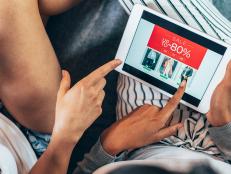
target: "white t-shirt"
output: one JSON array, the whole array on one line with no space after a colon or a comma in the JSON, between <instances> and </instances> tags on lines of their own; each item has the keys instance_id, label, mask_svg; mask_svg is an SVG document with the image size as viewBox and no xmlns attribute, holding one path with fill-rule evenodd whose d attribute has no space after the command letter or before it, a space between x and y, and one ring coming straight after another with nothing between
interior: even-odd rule
<instances>
[{"instance_id":1,"label":"white t-shirt","mask_svg":"<svg viewBox=\"0 0 231 174\"><path fill-rule=\"evenodd\" d=\"M0 113L0 164L1 174L24 174L28 173L37 160L37 158L34 152L26 138L14 123L10 121L10 120Z\"/></svg>"},{"instance_id":2,"label":"white t-shirt","mask_svg":"<svg viewBox=\"0 0 231 174\"><path fill-rule=\"evenodd\" d=\"M2 171L2 174L8 173L12 173L13 174L18 173L17 171L17 167L16 162L11 152L4 146L0 144L0 172L1 170L0 174Z\"/></svg>"}]
</instances>

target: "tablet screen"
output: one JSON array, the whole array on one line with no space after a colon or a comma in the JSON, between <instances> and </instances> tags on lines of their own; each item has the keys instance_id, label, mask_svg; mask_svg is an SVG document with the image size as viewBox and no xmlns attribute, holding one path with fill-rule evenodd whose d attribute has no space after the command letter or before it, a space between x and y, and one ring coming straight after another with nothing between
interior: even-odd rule
<instances>
[{"instance_id":1,"label":"tablet screen","mask_svg":"<svg viewBox=\"0 0 231 174\"><path fill-rule=\"evenodd\" d=\"M186 91L183 100L197 107L202 99L225 53L227 48L210 40L190 31L171 22L165 20L148 12L144 11L141 18L128 53L123 68L123 70L173 95L176 91L183 79L187 78L188 80Z\"/></svg>"}]
</instances>

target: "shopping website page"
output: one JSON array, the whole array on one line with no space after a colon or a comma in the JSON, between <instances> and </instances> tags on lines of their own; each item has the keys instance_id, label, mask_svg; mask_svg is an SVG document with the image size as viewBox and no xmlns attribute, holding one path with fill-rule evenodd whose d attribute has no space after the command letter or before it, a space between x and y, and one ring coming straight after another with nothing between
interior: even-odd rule
<instances>
[{"instance_id":1,"label":"shopping website page","mask_svg":"<svg viewBox=\"0 0 231 174\"><path fill-rule=\"evenodd\" d=\"M142 18L139 24L131 46L127 56L123 70L136 76L147 82L148 82L172 94L174 93L184 79L188 80L185 99L190 103L196 106L198 106L210 83L220 62L222 61L223 54L217 52L190 40L182 36L149 21Z\"/></svg>"}]
</instances>

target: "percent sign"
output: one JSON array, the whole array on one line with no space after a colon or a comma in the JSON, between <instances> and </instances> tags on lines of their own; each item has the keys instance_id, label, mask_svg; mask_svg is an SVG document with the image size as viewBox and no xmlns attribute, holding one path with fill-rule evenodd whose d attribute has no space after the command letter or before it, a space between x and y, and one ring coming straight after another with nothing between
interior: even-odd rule
<instances>
[{"instance_id":1,"label":"percent sign","mask_svg":"<svg viewBox=\"0 0 231 174\"><path fill-rule=\"evenodd\" d=\"M186 48L184 48L183 53L183 55L187 57L188 58L192 57L191 56L190 52L191 54L191 50L189 50Z\"/></svg>"}]
</instances>

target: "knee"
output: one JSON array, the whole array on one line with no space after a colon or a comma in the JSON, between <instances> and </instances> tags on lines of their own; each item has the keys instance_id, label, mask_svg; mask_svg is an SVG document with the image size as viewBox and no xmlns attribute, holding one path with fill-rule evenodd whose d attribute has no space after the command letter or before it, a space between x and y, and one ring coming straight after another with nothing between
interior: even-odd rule
<instances>
[{"instance_id":1,"label":"knee","mask_svg":"<svg viewBox=\"0 0 231 174\"><path fill-rule=\"evenodd\" d=\"M39 8L41 13L45 15L51 16L52 15L56 15L69 9L79 2L81 0L60 0L57 4L57 1L55 0L38 0Z\"/></svg>"}]
</instances>

